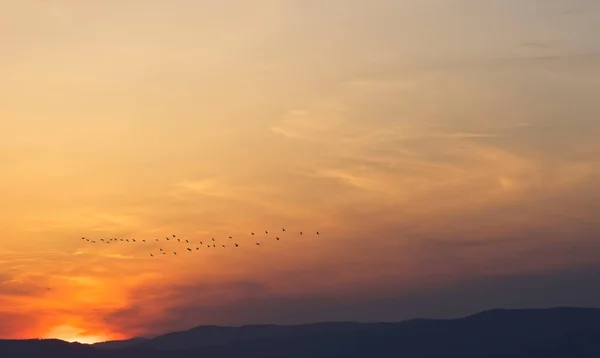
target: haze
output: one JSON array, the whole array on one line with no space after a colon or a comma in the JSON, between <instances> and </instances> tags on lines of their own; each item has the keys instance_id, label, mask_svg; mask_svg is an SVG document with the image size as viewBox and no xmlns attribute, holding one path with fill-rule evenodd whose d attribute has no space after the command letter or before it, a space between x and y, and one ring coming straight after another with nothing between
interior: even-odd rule
<instances>
[{"instance_id":1,"label":"haze","mask_svg":"<svg viewBox=\"0 0 600 358\"><path fill-rule=\"evenodd\" d=\"M417 317L453 317L495 307L600 306L600 220L600 119L600 2L593 0L374 0L136 1L0 0L0 322L0 338L50 337L86 341L153 335L203 324L297 323L335 320L392 321ZM90 247L80 237L162 238L173 233L194 240L232 235L250 244L249 231L278 230L284 225L290 231L321 232L320 237L294 237L283 242L152 259L141 245Z\"/></svg>"}]
</instances>

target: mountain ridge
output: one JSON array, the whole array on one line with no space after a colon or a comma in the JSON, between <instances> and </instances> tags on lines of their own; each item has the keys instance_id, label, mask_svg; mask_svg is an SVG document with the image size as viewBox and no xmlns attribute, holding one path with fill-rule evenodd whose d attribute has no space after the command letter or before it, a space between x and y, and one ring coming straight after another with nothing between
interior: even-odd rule
<instances>
[{"instance_id":1,"label":"mountain ridge","mask_svg":"<svg viewBox=\"0 0 600 358\"><path fill-rule=\"evenodd\" d=\"M398 357L403 356L430 358L457 356L464 358L494 357L561 358L565 356L576 357L600 357L600 308L559 307L537 309L493 309L458 318L446 319L414 319L397 322L378 322L364 323L348 321L311 323L299 325L277 325L271 324L235 326L196 326L186 331L174 332L148 339L140 338L89 345L69 343L57 340L0 340L0 351L3 357L13 357L3 353L12 353L14 357L25 358L43 356L49 358L73 358L77 357L96 358L148 358L168 356L174 358L201 357L206 358L276 358L299 358L308 356L318 358Z\"/></svg>"}]
</instances>

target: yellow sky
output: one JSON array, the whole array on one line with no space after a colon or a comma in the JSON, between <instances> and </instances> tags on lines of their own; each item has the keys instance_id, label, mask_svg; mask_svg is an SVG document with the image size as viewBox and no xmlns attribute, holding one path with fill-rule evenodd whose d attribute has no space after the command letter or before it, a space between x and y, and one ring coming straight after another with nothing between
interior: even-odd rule
<instances>
[{"instance_id":1,"label":"yellow sky","mask_svg":"<svg viewBox=\"0 0 600 358\"><path fill-rule=\"evenodd\" d=\"M561 275L562 271L586 269L598 262L598 219L600 152L600 105L596 95L600 86L600 7L593 1L356 0L156 1L0 1L0 316L2 337L56 336L66 339L94 340L153 334L200 324L286 323L335 319L390 320L419 316L460 314L502 305L600 304L563 295L528 301L465 299L466 304L434 303L419 307L408 299L447 292L455 283L475 287L479 279ZM174 233L193 242L232 235L243 244L237 250L206 250L181 257L149 257L159 248L154 240ZM80 236L147 238L147 245L89 245ZM282 226L290 228L281 242L263 237L258 249L248 232L279 231ZM403 298L385 309L375 302Z\"/></svg>"}]
</instances>

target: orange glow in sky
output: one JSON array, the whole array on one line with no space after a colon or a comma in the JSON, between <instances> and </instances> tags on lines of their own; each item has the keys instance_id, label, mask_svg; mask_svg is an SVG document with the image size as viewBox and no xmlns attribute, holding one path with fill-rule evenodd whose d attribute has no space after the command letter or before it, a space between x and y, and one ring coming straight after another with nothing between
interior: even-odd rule
<instances>
[{"instance_id":1,"label":"orange glow in sky","mask_svg":"<svg viewBox=\"0 0 600 358\"><path fill-rule=\"evenodd\" d=\"M83 342L149 336L204 324L292 323L341 320L383 321L419 317L447 317L498 307L595 305L591 287L566 278L596 269L600 258L600 185L600 108L597 94L600 83L600 11L570 11L575 8L598 7L582 0L484 1L406 0L340 1L303 0L215 1L0 1L0 294L0 338L52 337ZM101 238L136 238L137 244L99 244ZM191 244L157 241L173 234ZM216 237L216 249L199 244Z\"/></svg>"},{"instance_id":2,"label":"orange glow in sky","mask_svg":"<svg viewBox=\"0 0 600 358\"><path fill-rule=\"evenodd\" d=\"M70 326L56 326L49 330L44 338L55 338L63 340L69 342L77 342L85 344L91 344L110 340L110 338L106 336L95 335L91 335L83 334L84 330L75 328Z\"/></svg>"}]
</instances>

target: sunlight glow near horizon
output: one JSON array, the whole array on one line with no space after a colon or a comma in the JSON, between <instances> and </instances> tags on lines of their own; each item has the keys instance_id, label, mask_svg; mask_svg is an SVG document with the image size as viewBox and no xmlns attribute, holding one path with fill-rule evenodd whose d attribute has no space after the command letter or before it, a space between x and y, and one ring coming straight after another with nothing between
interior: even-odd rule
<instances>
[{"instance_id":1,"label":"sunlight glow near horizon","mask_svg":"<svg viewBox=\"0 0 600 358\"><path fill-rule=\"evenodd\" d=\"M572 283L552 279L557 294L550 295L533 283L597 267L600 258L598 213L600 200L600 102L596 99L600 81L600 2L581 0L383 0L135 1L0 1L0 201L4 209L0 221L0 338L22 338L54 335L70 341L143 336L208 324L288 323L333 320L395 320L424 316L448 317L495 307L586 304L600 305L593 296L559 288ZM195 241L233 236L243 244L238 251L205 251L181 257L150 258L148 247L108 245L91 247L79 238L126 237L151 240L173 234ZM277 244L266 240L258 250L248 232L277 229L288 226L290 235ZM319 238L292 236L299 231L323 233ZM482 279L493 293L488 296L477 292ZM517 296L515 286L532 290L528 296ZM455 286L472 295L457 300ZM505 288L509 280L530 280Z\"/></svg>"},{"instance_id":2,"label":"sunlight glow near horizon","mask_svg":"<svg viewBox=\"0 0 600 358\"><path fill-rule=\"evenodd\" d=\"M85 330L72 327L70 326L65 325L52 328L46 335L45 339L57 339L72 343L78 342L84 344L92 344L100 342L104 342L110 340L112 340L105 336L100 336L83 334Z\"/></svg>"}]
</instances>

